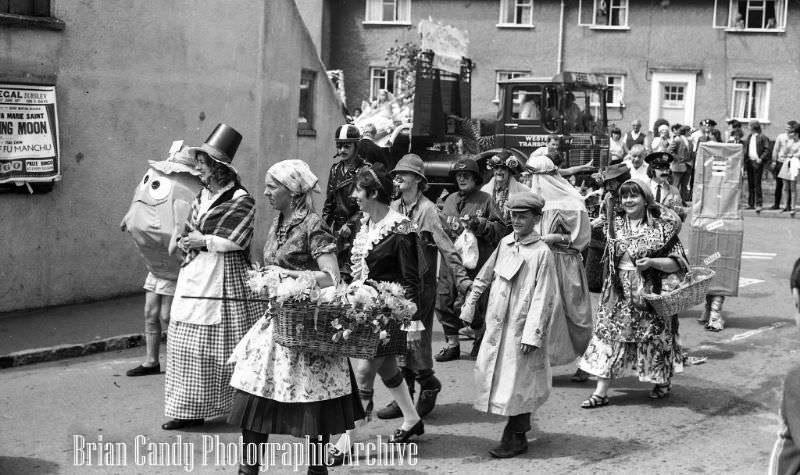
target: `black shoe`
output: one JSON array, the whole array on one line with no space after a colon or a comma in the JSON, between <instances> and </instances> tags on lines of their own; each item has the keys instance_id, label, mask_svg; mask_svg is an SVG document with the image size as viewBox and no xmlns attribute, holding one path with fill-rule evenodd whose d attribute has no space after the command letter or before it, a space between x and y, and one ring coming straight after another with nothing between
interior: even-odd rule
<instances>
[{"instance_id":1,"label":"black shoe","mask_svg":"<svg viewBox=\"0 0 800 475\"><path fill-rule=\"evenodd\" d=\"M390 443L407 443L411 436L415 435L420 436L424 434L424 423L421 419L417 423L408 430L404 430L401 428L396 430L392 436L390 436Z\"/></svg>"},{"instance_id":2,"label":"black shoe","mask_svg":"<svg viewBox=\"0 0 800 475\"><path fill-rule=\"evenodd\" d=\"M425 418L435 407L438 394L441 390L441 384L438 379L432 377L435 381L427 387L422 387L416 406L416 410L419 416Z\"/></svg>"},{"instance_id":3,"label":"black shoe","mask_svg":"<svg viewBox=\"0 0 800 475\"><path fill-rule=\"evenodd\" d=\"M204 419L201 418L197 419L173 419L163 424L162 424L161 428L165 430L175 430L180 429L191 426L202 425L204 424Z\"/></svg>"},{"instance_id":4,"label":"black shoe","mask_svg":"<svg viewBox=\"0 0 800 475\"><path fill-rule=\"evenodd\" d=\"M778 205L774 205L769 208L771 210L779 210L780 208L780 206Z\"/></svg>"},{"instance_id":5,"label":"black shoe","mask_svg":"<svg viewBox=\"0 0 800 475\"><path fill-rule=\"evenodd\" d=\"M490 455L496 458L509 458L528 452L528 443L526 433L523 432L519 433L513 433L509 442L504 441L497 447L489 450Z\"/></svg>"},{"instance_id":6,"label":"black shoe","mask_svg":"<svg viewBox=\"0 0 800 475\"><path fill-rule=\"evenodd\" d=\"M126 372L126 376L131 377L142 376L146 375L159 374L161 373L160 368L160 364L157 363L156 365L149 367L144 366L140 365Z\"/></svg>"},{"instance_id":7,"label":"black shoe","mask_svg":"<svg viewBox=\"0 0 800 475\"><path fill-rule=\"evenodd\" d=\"M346 459L350 464L352 457L353 447L350 448L350 453L346 453L341 451L334 446L329 449L328 454L328 466L339 466L344 464Z\"/></svg>"},{"instance_id":8,"label":"black shoe","mask_svg":"<svg viewBox=\"0 0 800 475\"><path fill-rule=\"evenodd\" d=\"M317 466L309 465L307 471L307 475L328 475L328 468L325 466Z\"/></svg>"},{"instance_id":9,"label":"black shoe","mask_svg":"<svg viewBox=\"0 0 800 475\"><path fill-rule=\"evenodd\" d=\"M754 210L755 208L754 206L750 205L749 205L744 209L749 210Z\"/></svg>"},{"instance_id":10,"label":"black shoe","mask_svg":"<svg viewBox=\"0 0 800 475\"><path fill-rule=\"evenodd\" d=\"M460 346L448 346L443 348L435 357L436 361L441 362L445 362L460 359Z\"/></svg>"},{"instance_id":11,"label":"black shoe","mask_svg":"<svg viewBox=\"0 0 800 475\"><path fill-rule=\"evenodd\" d=\"M385 407L381 409L377 412L377 417L380 419L392 419L399 418L403 416L402 411L396 401L393 400Z\"/></svg>"},{"instance_id":12,"label":"black shoe","mask_svg":"<svg viewBox=\"0 0 800 475\"><path fill-rule=\"evenodd\" d=\"M237 474L238 475L258 475L260 469L258 465L243 464L239 464L239 468Z\"/></svg>"},{"instance_id":13,"label":"black shoe","mask_svg":"<svg viewBox=\"0 0 800 475\"><path fill-rule=\"evenodd\" d=\"M483 337L481 335L481 337L474 340L472 348L469 356L474 357L474 358L478 356Z\"/></svg>"}]
</instances>

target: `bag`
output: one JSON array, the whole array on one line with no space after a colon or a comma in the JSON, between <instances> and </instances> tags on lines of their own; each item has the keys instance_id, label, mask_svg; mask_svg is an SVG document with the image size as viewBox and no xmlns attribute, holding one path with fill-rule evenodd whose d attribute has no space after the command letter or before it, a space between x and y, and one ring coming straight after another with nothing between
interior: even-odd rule
<instances>
[{"instance_id":1,"label":"bag","mask_svg":"<svg viewBox=\"0 0 800 475\"><path fill-rule=\"evenodd\" d=\"M463 266L467 269L474 269L477 265L479 254L477 239L473 233L466 228L457 238L454 244L456 250L461 258Z\"/></svg>"}]
</instances>

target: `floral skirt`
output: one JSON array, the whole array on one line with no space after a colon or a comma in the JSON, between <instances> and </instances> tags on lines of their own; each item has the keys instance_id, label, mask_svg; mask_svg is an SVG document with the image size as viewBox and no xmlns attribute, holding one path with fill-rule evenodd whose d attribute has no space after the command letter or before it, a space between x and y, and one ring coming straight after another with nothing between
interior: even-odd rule
<instances>
[{"instance_id":1,"label":"floral skirt","mask_svg":"<svg viewBox=\"0 0 800 475\"><path fill-rule=\"evenodd\" d=\"M603 339L594 334L586 351L578 363L579 368L595 376L602 378L618 378L631 374L636 375L640 381L658 384L665 384L669 383L674 374L683 371L683 356L677 337L678 320L677 316L667 317L666 330L650 340L638 342L629 342Z\"/></svg>"}]
</instances>

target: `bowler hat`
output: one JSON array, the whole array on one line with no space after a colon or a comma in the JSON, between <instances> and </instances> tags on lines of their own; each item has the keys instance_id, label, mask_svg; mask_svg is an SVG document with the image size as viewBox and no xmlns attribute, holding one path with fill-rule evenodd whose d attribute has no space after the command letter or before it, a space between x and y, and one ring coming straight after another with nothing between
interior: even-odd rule
<instances>
[{"instance_id":1,"label":"bowler hat","mask_svg":"<svg viewBox=\"0 0 800 475\"><path fill-rule=\"evenodd\" d=\"M630 168L624 163L616 163L618 164L609 165L606 169L603 181L608 181L618 179L626 180L630 178Z\"/></svg>"},{"instance_id":2,"label":"bowler hat","mask_svg":"<svg viewBox=\"0 0 800 475\"><path fill-rule=\"evenodd\" d=\"M477 162L471 158L462 158L457 161L453 166L449 173L451 178L455 179L456 173L464 171L471 172L475 177L476 183L479 187L483 182L483 177L481 176Z\"/></svg>"},{"instance_id":3,"label":"bowler hat","mask_svg":"<svg viewBox=\"0 0 800 475\"><path fill-rule=\"evenodd\" d=\"M532 211L536 214L540 214L545 204L545 200L539 195L530 191L521 191L523 192L512 193L508 198L506 202L506 207L511 211Z\"/></svg>"},{"instance_id":4,"label":"bowler hat","mask_svg":"<svg viewBox=\"0 0 800 475\"><path fill-rule=\"evenodd\" d=\"M205 153L214 160L227 166L233 169L231 164L234 157L242 140L242 135L227 124L219 123L215 128L203 144L199 147L191 147L186 151L192 158L196 159L196 153L201 151Z\"/></svg>"},{"instance_id":5,"label":"bowler hat","mask_svg":"<svg viewBox=\"0 0 800 475\"><path fill-rule=\"evenodd\" d=\"M645 161L652 167L656 167L660 165L668 165L674 160L674 156L668 152L652 152L645 157Z\"/></svg>"},{"instance_id":6,"label":"bowler hat","mask_svg":"<svg viewBox=\"0 0 800 475\"><path fill-rule=\"evenodd\" d=\"M427 181L424 172L424 162L417 154L405 154L390 173L393 177L395 173L402 172L406 172L414 174Z\"/></svg>"}]
</instances>

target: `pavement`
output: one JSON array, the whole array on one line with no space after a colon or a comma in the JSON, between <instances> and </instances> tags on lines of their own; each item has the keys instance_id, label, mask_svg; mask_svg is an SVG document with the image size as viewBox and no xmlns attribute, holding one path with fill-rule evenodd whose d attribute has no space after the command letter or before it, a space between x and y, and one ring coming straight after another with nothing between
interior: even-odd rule
<instances>
[{"instance_id":1,"label":"pavement","mask_svg":"<svg viewBox=\"0 0 800 475\"><path fill-rule=\"evenodd\" d=\"M58 306L0 314L0 369L73 357L84 356L95 353L118 350L144 345L144 324L143 320L144 292L106 300L88 303ZM766 208L758 214L753 210L743 210L745 221L762 218L794 219L788 214ZM685 230L689 227L685 225L680 237L687 243Z\"/></svg>"}]
</instances>

